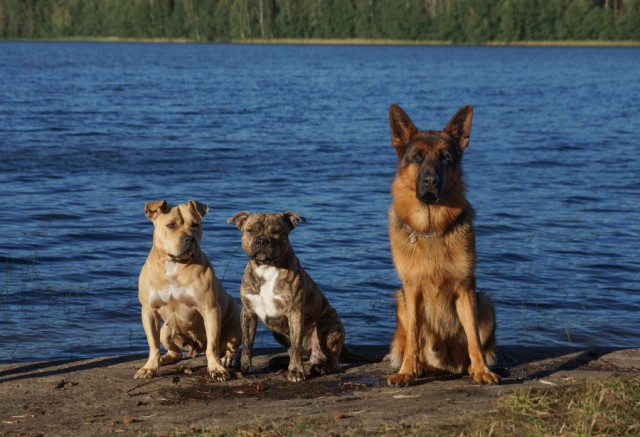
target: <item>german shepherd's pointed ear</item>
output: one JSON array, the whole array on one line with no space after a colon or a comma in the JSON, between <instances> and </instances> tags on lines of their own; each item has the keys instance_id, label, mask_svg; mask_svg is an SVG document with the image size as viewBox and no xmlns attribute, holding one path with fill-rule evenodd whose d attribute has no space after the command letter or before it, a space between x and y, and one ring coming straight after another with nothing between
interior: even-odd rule
<instances>
[{"instance_id":1,"label":"german shepherd's pointed ear","mask_svg":"<svg viewBox=\"0 0 640 437\"><path fill-rule=\"evenodd\" d=\"M208 205L199 202L194 200L189 200L188 203L191 207L198 214L201 219L208 213L209 209Z\"/></svg>"},{"instance_id":2,"label":"german shepherd's pointed ear","mask_svg":"<svg viewBox=\"0 0 640 437\"><path fill-rule=\"evenodd\" d=\"M161 200L159 201L152 201L145 203L145 216L153 222L157 217L159 215L165 211L167 207L167 200Z\"/></svg>"},{"instance_id":3,"label":"german shepherd's pointed ear","mask_svg":"<svg viewBox=\"0 0 640 437\"><path fill-rule=\"evenodd\" d=\"M413 135L417 133L417 128L407 114L396 104L392 104L389 109L389 114L392 142L392 144L396 150L399 159L403 156L405 147Z\"/></svg>"},{"instance_id":4,"label":"german shepherd's pointed ear","mask_svg":"<svg viewBox=\"0 0 640 437\"><path fill-rule=\"evenodd\" d=\"M463 150L468 146L469 142L470 132L472 124L473 108L470 104L460 109L452 118L443 130L453 137L458 143L461 149Z\"/></svg>"},{"instance_id":5,"label":"german shepherd's pointed ear","mask_svg":"<svg viewBox=\"0 0 640 437\"><path fill-rule=\"evenodd\" d=\"M250 212L246 211L242 211L237 213L233 216L228 219L227 218L227 223L229 223L234 222L237 228L238 229L242 230L243 225L251 214Z\"/></svg>"},{"instance_id":6,"label":"german shepherd's pointed ear","mask_svg":"<svg viewBox=\"0 0 640 437\"><path fill-rule=\"evenodd\" d=\"M300 221L304 223L306 223L306 219L292 211L287 211L282 213L282 215L293 230L297 225L298 221Z\"/></svg>"}]
</instances>

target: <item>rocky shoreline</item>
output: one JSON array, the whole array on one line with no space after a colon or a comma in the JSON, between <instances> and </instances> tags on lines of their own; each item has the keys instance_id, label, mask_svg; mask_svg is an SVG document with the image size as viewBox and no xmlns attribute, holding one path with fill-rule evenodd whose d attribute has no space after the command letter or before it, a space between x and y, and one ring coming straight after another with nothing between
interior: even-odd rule
<instances>
[{"instance_id":1,"label":"rocky shoreline","mask_svg":"<svg viewBox=\"0 0 640 437\"><path fill-rule=\"evenodd\" d=\"M311 378L299 384L289 383L280 372L270 367L269 362L282 355L284 351L263 350L256 353L255 372L247 376L236 374L232 380L222 383L214 382L207 376L204 358L187 359L177 364L161 368L157 376L149 380L134 380L133 375L146 359L141 356L106 357L73 361L5 364L0 366L0 435L56 436L71 435L76 437L114 434L135 435L145 433L156 435L176 435L207 431L220 431L246 428L257 429L262 425L322 418L327 422L327 433L374 430L390 426L410 427L427 423L434 425L454 424L491 411L497 398L518 388L564 386L596 378L607 378L640 374L640 349L581 349L502 347L499 351L499 362L495 369L504 379L499 386L477 386L466 375L419 379L411 388L387 387L386 379L392 372L387 362L344 363L339 373ZM382 357L387 348L378 346L351 348L358 352Z\"/></svg>"}]
</instances>

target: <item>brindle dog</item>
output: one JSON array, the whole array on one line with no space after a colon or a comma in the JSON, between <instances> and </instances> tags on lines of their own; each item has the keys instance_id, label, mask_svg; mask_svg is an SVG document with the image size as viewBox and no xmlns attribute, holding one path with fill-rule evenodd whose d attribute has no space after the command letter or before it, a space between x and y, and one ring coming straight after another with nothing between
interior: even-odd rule
<instances>
[{"instance_id":1,"label":"brindle dog","mask_svg":"<svg viewBox=\"0 0 640 437\"><path fill-rule=\"evenodd\" d=\"M242 309L241 314L242 338L241 371L245 373L250 370L253 345L258 317L272 331L276 340L289 349L289 363L287 379L296 382L304 380L303 356L310 359L311 373L324 374L338 369L338 359L344 344L345 332L338 314L330 305L318 286L302 267L289 242L288 235L304 218L290 211L279 214L254 214L247 212L239 212L227 221L235 223L242 232L242 246L249 259L242 279L241 290Z\"/></svg>"}]
</instances>

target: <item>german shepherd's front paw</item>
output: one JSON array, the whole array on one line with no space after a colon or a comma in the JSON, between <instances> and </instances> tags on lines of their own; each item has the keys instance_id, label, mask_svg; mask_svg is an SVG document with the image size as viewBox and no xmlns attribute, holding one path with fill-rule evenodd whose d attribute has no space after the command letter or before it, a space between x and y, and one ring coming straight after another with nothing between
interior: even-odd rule
<instances>
[{"instance_id":1,"label":"german shepherd's front paw","mask_svg":"<svg viewBox=\"0 0 640 437\"><path fill-rule=\"evenodd\" d=\"M402 373L398 373L390 377L389 377L387 381L390 386L402 387L411 385L416 379L415 375L408 374Z\"/></svg>"},{"instance_id":2,"label":"german shepherd's front paw","mask_svg":"<svg viewBox=\"0 0 640 437\"><path fill-rule=\"evenodd\" d=\"M288 370L286 376L287 380L293 382L301 382L305 380L305 377L304 372L297 370Z\"/></svg>"},{"instance_id":3,"label":"german shepherd's front paw","mask_svg":"<svg viewBox=\"0 0 640 437\"><path fill-rule=\"evenodd\" d=\"M481 385L486 384L500 384L500 377L496 374L492 372L486 367L485 367L479 371L472 372L472 376L475 382Z\"/></svg>"}]
</instances>

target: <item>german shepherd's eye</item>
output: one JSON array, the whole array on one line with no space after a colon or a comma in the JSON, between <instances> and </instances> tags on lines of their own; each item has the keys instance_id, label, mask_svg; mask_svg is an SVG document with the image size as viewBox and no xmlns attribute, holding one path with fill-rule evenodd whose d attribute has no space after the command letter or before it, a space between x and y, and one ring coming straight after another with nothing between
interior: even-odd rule
<instances>
[{"instance_id":1,"label":"german shepherd's eye","mask_svg":"<svg viewBox=\"0 0 640 437\"><path fill-rule=\"evenodd\" d=\"M452 161L452 157L450 153L446 151L442 151L439 156L439 160L441 164L446 165L450 164Z\"/></svg>"},{"instance_id":2,"label":"german shepherd's eye","mask_svg":"<svg viewBox=\"0 0 640 437\"><path fill-rule=\"evenodd\" d=\"M177 223L173 222L171 223L170 223L166 225L169 229L173 230L177 229L178 226Z\"/></svg>"},{"instance_id":3,"label":"german shepherd's eye","mask_svg":"<svg viewBox=\"0 0 640 437\"><path fill-rule=\"evenodd\" d=\"M424 158L423 154L419 151L417 152L416 152L412 155L411 160L412 161L419 164L423 162Z\"/></svg>"}]
</instances>

